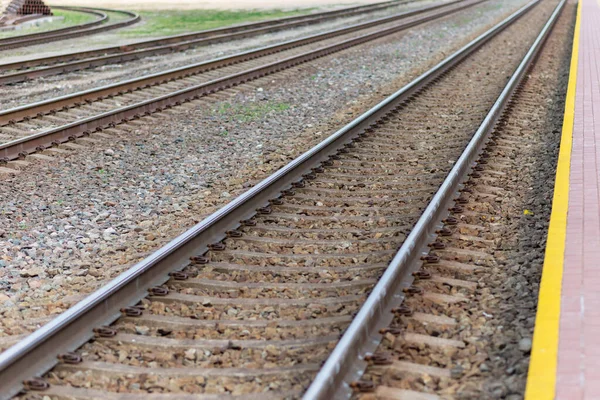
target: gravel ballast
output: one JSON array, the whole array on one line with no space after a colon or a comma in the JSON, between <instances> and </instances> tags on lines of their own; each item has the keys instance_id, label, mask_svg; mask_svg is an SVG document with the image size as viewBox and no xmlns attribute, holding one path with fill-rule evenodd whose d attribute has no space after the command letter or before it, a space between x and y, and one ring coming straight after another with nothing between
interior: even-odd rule
<instances>
[{"instance_id":1,"label":"gravel ballast","mask_svg":"<svg viewBox=\"0 0 600 400\"><path fill-rule=\"evenodd\" d=\"M161 245L322 139L356 115L408 81L412 77L525 2L514 1L493 1L397 35L376 41L267 78L149 119L144 118L127 128L112 129L113 141L92 135L101 142L75 151L71 154L59 154L53 161L27 159L32 162L16 177L4 177L0 192L2 214L0 218L0 302L2 306L0 336L19 335L31 331L49 315L56 315Z\"/></svg>"}]
</instances>

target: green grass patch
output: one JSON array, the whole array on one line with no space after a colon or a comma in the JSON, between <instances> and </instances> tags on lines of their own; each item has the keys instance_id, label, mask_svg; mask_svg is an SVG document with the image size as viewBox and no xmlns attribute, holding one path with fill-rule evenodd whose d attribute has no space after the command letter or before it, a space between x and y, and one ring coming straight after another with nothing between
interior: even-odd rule
<instances>
[{"instance_id":1,"label":"green grass patch","mask_svg":"<svg viewBox=\"0 0 600 400\"><path fill-rule=\"evenodd\" d=\"M130 19L132 17L129 15L124 13L118 12L102 11L107 14L109 18L108 24L112 24L126 20Z\"/></svg>"},{"instance_id":2,"label":"green grass patch","mask_svg":"<svg viewBox=\"0 0 600 400\"><path fill-rule=\"evenodd\" d=\"M94 21L98 18L98 16L86 13L74 11L58 9L53 9L54 16L63 16L64 18L62 24L66 26L70 26L82 24Z\"/></svg>"},{"instance_id":3,"label":"green grass patch","mask_svg":"<svg viewBox=\"0 0 600 400\"><path fill-rule=\"evenodd\" d=\"M453 23L453 27L458 28L465 26L472 22L475 19L469 16L462 16L457 19L456 22Z\"/></svg>"},{"instance_id":4,"label":"green grass patch","mask_svg":"<svg viewBox=\"0 0 600 400\"><path fill-rule=\"evenodd\" d=\"M289 109L291 105L287 103L267 101L265 102L260 102L250 103L249 105L242 105L227 103L221 104L215 113L224 116L231 116L237 121L246 123L257 120L271 113L280 113Z\"/></svg>"},{"instance_id":5,"label":"green grass patch","mask_svg":"<svg viewBox=\"0 0 600 400\"><path fill-rule=\"evenodd\" d=\"M38 26L32 25L29 27L2 32L0 32L0 38L13 37L29 34L59 29L72 26L94 21L98 18L98 16L86 13L74 11L57 9L53 9L54 16L61 17L65 19L42 23Z\"/></svg>"},{"instance_id":6,"label":"green grass patch","mask_svg":"<svg viewBox=\"0 0 600 400\"><path fill-rule=\"evenodd\" d=\"M238 11L220 10L193 10L181 11L177 10L169 11L138 11L141 17L143 22L135 25L130 29L121 31L120 35L124 37L163 36L174 35L188 32L212 29L220 27L258 21L268 19L279 18L308 13L313 9L303 9L301 10L282 11L280 10L242 10Z\"/></svg>"}]
</instances>

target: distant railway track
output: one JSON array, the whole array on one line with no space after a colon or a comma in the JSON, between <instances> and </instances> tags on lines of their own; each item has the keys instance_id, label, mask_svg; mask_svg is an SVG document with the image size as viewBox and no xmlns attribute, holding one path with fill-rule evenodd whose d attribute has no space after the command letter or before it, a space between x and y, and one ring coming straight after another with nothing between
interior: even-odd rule
<instances>
[{"instance_id":1,"label":"distant railway track","mask_svg":"<svg viewBox=\"0 0 600 400\"><path fill-rule=\"evenodd\" d=\"M52 35L72 32L77 30L90 28L104 23L109 20L109 16L105 13L98 10L86 9L82 9L80 12L94 15L97 17L95 20L82 24L70 26L64 28L22 35L16 35L8 38L0 39L0 50L5 46L9 46L12 44L19 44L22 42L26 43L29 40L37 39L46 35Z\"/></svg>"},{"instance_id":2,"label":"distant railway track","mask_svg":"<svg viewBox=\"0 0 600 400\"><path fill-rule=\"evenodd\" d=\"M356 380L365 366L365 353L373 350L381 336L379 329L387 325L416 278L428 278L418 270L430 250L444 248L435 235L446 235L449 209L459 212L465 198L455 196L462 182L487 162L488 154L476 160L502 112L545 40L566 1L561 2L544 25L545 17L519 19L539 4L534 0L337 132L22 341L0 355L0 391L7 398L24 388L58 398L157 399L227 398L234 395L244 399L295 398L317 399L347 398L352 390L365 391L371 389ZM519 30L534 20L540 34L523 39ZM518 55L503 57L499 49L519 40ZM505 75L480 72L514 70L507 85ZM416 392L404 391L406 398L424 398ZM464 85L473 76L479 76L474 84ZM544 2L544 11L557 2ZM412 315L417 320L428 315Z\"/></svg>"},{"instance_id":3,"label":"distant railway track","mask_svg":"<svg viewBox=\"0 0 600 400\"><path fill-rule=\"evenodd\" d=\"M61 143L81 137L131 119L136 119L172 106L220 91L236 85L322 57L344 49L364 43L461 10L479 3L483 0L455 1L407 12L384 18L247 52L94 89L0 112L0 137L6 141L0 145L0 160L10 161Z\"/></svg>"},{"instance_id":4,"label":"distant railway track","mask_svg":"<svg viewBox=\"0 0 600 400\"><path fill-rule=\"evenodd\" d=\"M382 10L404 4L414 2L415 0L402 1L395 0L374 4L354 7L320 13L296 16L264 21L177 35L156 39L142 41L121 46L115 46L54 56L44 57L22 61L0 64L0 71L10 72L0 76L0 84L7 84L20 82L40 77L75 71L110 64L126 62L152 56L180 51L199 46L240 39L297 27L324 22L333 19Z\"/></svg>"},{"instance_id":5,"label":"distant railway track","mask_svg":"<svg viewBox=\"0 0 600 400\"><path fill-rule=\"evenodd\" d=\"M15 36L3 39L0 39L0 51L46 43L94 34L131 25L139 21L140 17L135 13L127 11L99 9L86 8L80 7L62 7L56 6L55 9L63 9L98 15L99 19L86 23L59 29L24 35ZM125 20L113 23L109 23L109 18L106 11L117 13L122 13L130 17Z\"/></svg>"}]
</instances>

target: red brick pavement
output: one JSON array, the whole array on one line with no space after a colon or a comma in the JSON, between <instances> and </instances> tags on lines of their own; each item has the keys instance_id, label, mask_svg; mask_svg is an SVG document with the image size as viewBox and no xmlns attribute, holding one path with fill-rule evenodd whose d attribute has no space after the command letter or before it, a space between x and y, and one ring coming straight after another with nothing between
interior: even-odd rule
<instances>
[{"instance_id":1,"label":"red brick pavement","mask_svg":"<svg viewBox=\"0 0 600 400\"><path fill-rule=\"evenodd\" d=\"M573 132L573 144L571 157L569 200L561 304L556 395L557 400L583 399L588 400L600 400L600 202L599 187L600 165L600 130L600 5L597 0L582 0L578 67Z\"/></svg>"}]
</instances>

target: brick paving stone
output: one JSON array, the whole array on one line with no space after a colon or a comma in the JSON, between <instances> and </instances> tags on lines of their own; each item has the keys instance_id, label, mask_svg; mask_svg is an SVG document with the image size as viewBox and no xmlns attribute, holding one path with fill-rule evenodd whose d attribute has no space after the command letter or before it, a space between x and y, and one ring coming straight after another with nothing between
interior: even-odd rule
<instances>
[{"instance_id":1,"label":"brick paving stone","mask_svg":"<svg viewBox=\"0 0 600 400\"><path fill-rule=\"evenodd\" d=\"M556 400L600 400L600 200L599 183L600 177L600 92L600 3L596 0L582 0L578 66L573 131L573 144L571 156L569 202L561 299L556 396Z\"/></svg>"}]
</instances>

